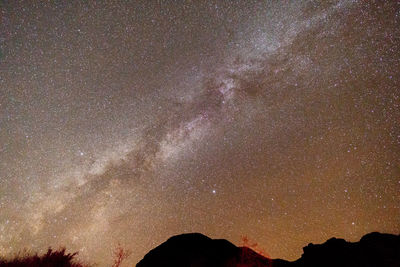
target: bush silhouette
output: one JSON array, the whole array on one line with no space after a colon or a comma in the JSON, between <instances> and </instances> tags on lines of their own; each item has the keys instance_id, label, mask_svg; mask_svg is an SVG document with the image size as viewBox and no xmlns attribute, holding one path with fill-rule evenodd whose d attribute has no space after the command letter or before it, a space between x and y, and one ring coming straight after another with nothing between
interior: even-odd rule
<instances>
[{"instance_id":1,"label":"bush silhouette","mask_svg":"<svg viewBox=\"0 0 400 267\"><path fill-rule=\"evenodd\" d=\"M66 249L64 248L54 251L50 247L45 255L39 256L37 254L33 255L18 255L13 259L9 260L5 259L0 259L0 267L28 267L26 266L35 267L88 267L89 265L84 264L74 261L74 257L78 254L77 252L73 253L66 253Z\"/></svg>"}]
</instances>

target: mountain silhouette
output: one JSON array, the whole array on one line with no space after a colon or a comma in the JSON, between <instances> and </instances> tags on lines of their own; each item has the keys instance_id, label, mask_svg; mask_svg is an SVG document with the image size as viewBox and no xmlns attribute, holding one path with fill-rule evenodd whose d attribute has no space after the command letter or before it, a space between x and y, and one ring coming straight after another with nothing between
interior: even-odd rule
<instances>
[{"instance_id":1,"label":"mountain silhouette","mask_svg":"<svg viewBox=\"0 0 400 267\"><path fill-rule=\"evenodd\" d=\"M162 266L172 266L179 267L194 266L198 267L203 266L215 267L226 266L269 266L270 260L255 252L249 248L243 247L238 247L226 240L222 239L212 239L204 235L196 233L173 236L164 243L149 252L136 266L139 267Z\"/></svg>"},{"instance_id":2,"label":"mountain silhouette","mask_svg":"<svg viewBox=\"0 0 400 267\"><path fill-rule=\"evenodd\" d=\"M171 237L166 241L146 254L142 260L135 266L140 267L209 267L312 267L320 267L324 266L329 267L400 267L400 235L385 234L374 232L362 237L359 242L348 242L343 239L332 238L322 244L310 244L303 248L303 255L298 260L291 262L279 259L269 259L246 247L238 247L226 240L222 239L212 239L199 233L184 234Z\"/></svg>"}]
</instances>

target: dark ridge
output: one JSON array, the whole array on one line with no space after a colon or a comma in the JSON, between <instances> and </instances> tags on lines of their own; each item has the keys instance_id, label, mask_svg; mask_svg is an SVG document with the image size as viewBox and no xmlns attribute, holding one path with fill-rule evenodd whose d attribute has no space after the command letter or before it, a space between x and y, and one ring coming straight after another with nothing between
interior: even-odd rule
<instances>
[{"instance_id":1,"label":"dark ridge","mask_svg":"<svg viewBox=\"0 0 400 267\"><path fill-rule=\"evenodd\" d=\"M219 239L215 240L198 233L179 235L172 237L162 244L149 252L136 266L139 267L167 267L171 266L178 267L188 266L199 267L268 267L272 266L277 267L336 267L340 266L345 267L400 267L400 235L384 234L375 232L366 235L358 242L351 243L344 240L345 239L332 238L321 244L310 244L303 248L303 254L300 259L292 262L279 259L269 259L246 247L237 247L228 241Z\"/></svg>"},{"instance_id":2,"label":"dark ridge","mask_svg":"<svg viewBox=\"0 0 400 267\"><path fill-rule=\"evenodd\" d=\"M212 239L204 235L197 233L192 233L190 234L185 234L172 237L164 243L152 250L136 265L137 267L160 266L173 266L177 267L196 266L207 266L211 267L226 266L268 266L268 259L260 255L248 248L241 248L237 247L228 241L223 239ZM256 262L259 265L248 265Z\"/></svg>"}]
</instances>

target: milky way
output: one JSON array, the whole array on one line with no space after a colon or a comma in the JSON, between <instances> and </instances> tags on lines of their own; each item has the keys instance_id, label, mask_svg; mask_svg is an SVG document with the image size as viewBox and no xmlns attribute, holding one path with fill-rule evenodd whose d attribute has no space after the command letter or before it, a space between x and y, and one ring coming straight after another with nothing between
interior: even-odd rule
<instances>
[{"instance_id":1,"label":"milky way","mask_svg":"<svg viewBox=\"0 0 400 267\"><path fill-rule=\"evenodd\" d=\"M240 246L242 236L246 236L274 258L296 259L301 255L302 247L310 242L319 243L334 235L354 242L370 231L400 233L400 3L396 1L344 1L146 1L99 1L95 2L59 1L55 3L26 1L1 1L0 28L0 256L10 255L24 248L40 252L49 247L66 246L69 251L79 251L80 258L104 266L110 265L113 249L119 244L133 252L127 263L136 263L148 251L172 235L188 232L200 232L214 238L225 238Z\"/></svg>"}]
</instances>

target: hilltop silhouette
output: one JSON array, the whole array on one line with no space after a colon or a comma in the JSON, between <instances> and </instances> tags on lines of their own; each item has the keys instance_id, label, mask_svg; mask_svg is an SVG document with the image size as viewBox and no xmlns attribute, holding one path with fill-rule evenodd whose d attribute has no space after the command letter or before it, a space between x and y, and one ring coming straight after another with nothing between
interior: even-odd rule
<instances>
[{"instance_id":1,"label":"hilltop silhouette","mask_svg":"<svg viewBox=\"0 0 400 267\"><path fill-rule=\"evenodd\" d=\"M310 244L303 248L304 253L298 260L291 262L279 259L269 259L246 247L238 247L226 240L220 239L212 239L199 233L185 234L172 237L165 242L149 252L144 257L136 266L139 267L167 267L171 266L178 267L190 266L201 267L268 267L272 266L277 267L322 267L320 266L333 267L400 267L400 235L384 234L375 232L366 235L358 242L351 243L342 239L332 238L322 244Z\"/></svg>"},{"instance_id":2,"label":"hilltop silhouette","mask_svg":"<svg viewBox=\"0 0 400 267\"><path fill-rule=\"evenodd\" d=\"M189 234L185 234L172 237L162 244L149 252L136 266L139 267L162 266L173 266L177 267L190 266L207 266L211 267L228 266L269 266L269 259L268 259L248 248L237 247L228 241L223 239L212 239L204 235L197 233L193 233Z\"/></svg>"}]
</instances>

